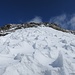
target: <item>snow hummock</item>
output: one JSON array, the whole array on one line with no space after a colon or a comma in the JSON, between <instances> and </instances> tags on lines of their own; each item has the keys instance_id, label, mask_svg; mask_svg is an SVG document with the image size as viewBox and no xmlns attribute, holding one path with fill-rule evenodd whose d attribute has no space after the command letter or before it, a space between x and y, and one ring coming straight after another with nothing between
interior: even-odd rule
<instances>
[{"instance_id":1,"label":"snow hummock","mask_svg":"<svg viewBox=\"0 0 75 75\"><path fill-rule=\"evenodd\" d=\"M1 36L0 39L0 75L75 75L75 35L71 34L72 33L67 33L56 30L49 27L45 27L41 26L41 27L34 28L34 27L31 28L19 29L14 32L11 33L5 36Z\"/></svg>"},{"instance_id":2,"label":"snow hummock","mask_svg":"<svg viewBox=\"0 0 75 75\"><path fill-rule=\"evenodd\" d=\"M57 58L51 65L54 67L63 67L63 57L61 53L60 52Z\"/></svg>"}]
</instances>

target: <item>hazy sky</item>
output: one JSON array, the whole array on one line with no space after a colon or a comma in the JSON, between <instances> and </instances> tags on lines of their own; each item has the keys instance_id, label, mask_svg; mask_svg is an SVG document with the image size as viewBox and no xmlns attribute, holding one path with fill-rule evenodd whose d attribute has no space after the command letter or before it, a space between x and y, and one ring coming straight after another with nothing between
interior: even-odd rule
<instances>
[{"instance_id":1,"label":"hazy sky","mask_svg":"<svg viewBox=\"0 0 75 75\"><path fill-rule=\"evenodd\" d=\"M31 20L35 17L38 16L36 17L41 17L41 18L44 22L47 21L54 21L53 17L55 17L59 16L63 14L65 14L69 16L70 14L70 18L73 14L74 16L75 10L75 0L0 0L0 25L2 25L10 23L17 23L26 22Z\"/></svg>"}]
</instances>

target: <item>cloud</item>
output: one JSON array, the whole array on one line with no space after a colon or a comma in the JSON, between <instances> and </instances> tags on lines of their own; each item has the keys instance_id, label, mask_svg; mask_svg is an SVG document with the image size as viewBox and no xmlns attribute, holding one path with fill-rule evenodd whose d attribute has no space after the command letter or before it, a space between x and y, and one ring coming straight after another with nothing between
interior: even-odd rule
<instances>
[{"instance_id":1,"label":"cloud","mask_svg":"<svg viewBox=\"0 0 75 75\"><path fill-rule=\"evenodd\" d=\"M64 28L67 28L67 18L66 14L64 14L54 17L53 16L50 20L50 22L55 23L59 25Z\"/></svg>"},{"instance_id":2,"label":"cloud","mask_svg":"<svg viewBox=\"0 0 75 75\"><path fill-rule=\"evenodd\" d=\"M68 23L70 26L71 24L71 29L75 30L75 14L73 14L73 15Z\"/></svg>"},{"instance_id":3,"label":"cloud","mask_svg":"<svg viewBox=\"0 0 75 75\"><path fill-rule=\"evenodd\" d=\"M55 23L66 29L70 29L75 30L75 14L71 15L61 14L63 15L55 16L57 17L52 17L49 22Z\"/></svg>"},{"instance_id":4,"label":"cloud","mask_svg":"<svg viewBox=\"0 0 75 75\"><path fill-rule=\"evenodd\" d=\"M66 15L64 14L59 16L53 17L50 19L50 22L54 22L59 24L60 23L65 21L66 17Z\"/></svg>"},{"instance_id":5,"label":"cloud","mask_svg":"<svg viewBox=\"0 0 75 75\"><path fill-rule=\"evenodd\" d=\"M30 22L41 23L42 21L41 17L36 16L36 17L29 21Z\"/></svg>"},{"instance_id":6,"label":"cloud","mask_svg":"<svg viewBox=\"0 0 75 75\"><path fill-rule=\"evenodd\" d=\"M75 14L70 15L62 14L61 15L50 18L49 22L51 23L55 23L62 27L63 28L73 30L75 30ZM41 17L35 16L37 17L35 17L29 21L27 22L30 22L41 23L42 21Z\"/></svg>"}]
</instances>

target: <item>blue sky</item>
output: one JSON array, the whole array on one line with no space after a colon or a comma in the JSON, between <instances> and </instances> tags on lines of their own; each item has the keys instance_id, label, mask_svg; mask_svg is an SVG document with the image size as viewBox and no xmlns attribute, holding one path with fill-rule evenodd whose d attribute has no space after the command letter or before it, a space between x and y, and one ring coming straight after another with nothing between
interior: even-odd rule
<instances>
[{"instance_id":1,"label":"blue sky","mask_svg":"<svg viewBox=\"0 0 75 75\"><path fill-rule=\"evenodd\" d=\"M72 21L70 20L72 19L74 14L75 14L75 0L0 0L0 25L2 25L10 23L16 23L27 22L31 20L33 20L33 18L37 17L41 17L41 18L43 22L47 22L52 21L50 22L55 22L55 18L56 20L58 16L60 19L60 15L62 17L65 15L66 16L64 20L63 22L64 22L65 23L63 26L62 25L63 24L58 22L59 25L60 23L62 27L63 27L69 28L70 30L70 22L68 25L68 21ZM65 21L66 19L68 19L67 22L68 26L66 26L64 25L66 24ZM74 26L74 24L73 27L71 29L75 27Z\"/></svg>"}]
</instances>

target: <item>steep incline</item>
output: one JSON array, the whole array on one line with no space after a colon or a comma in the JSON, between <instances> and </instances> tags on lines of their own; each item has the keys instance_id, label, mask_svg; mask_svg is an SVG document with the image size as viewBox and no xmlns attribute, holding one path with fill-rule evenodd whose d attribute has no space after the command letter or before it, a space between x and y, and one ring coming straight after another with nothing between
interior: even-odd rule
<instances>
[{"instance_id":1,"label":"steep incline","mask_svg":"<svg viewBox=\"0 0 75 75\"><path fill-rule=\"evenodd\" d=\"M35 28L34 27L30 28L25 28L19 29L5 36L1 36L0 39L0 75L75 75L75 35L71 34L72 33L67 33L56 30L49 27L39 27Z\"/></svg>"}]
</instances>

